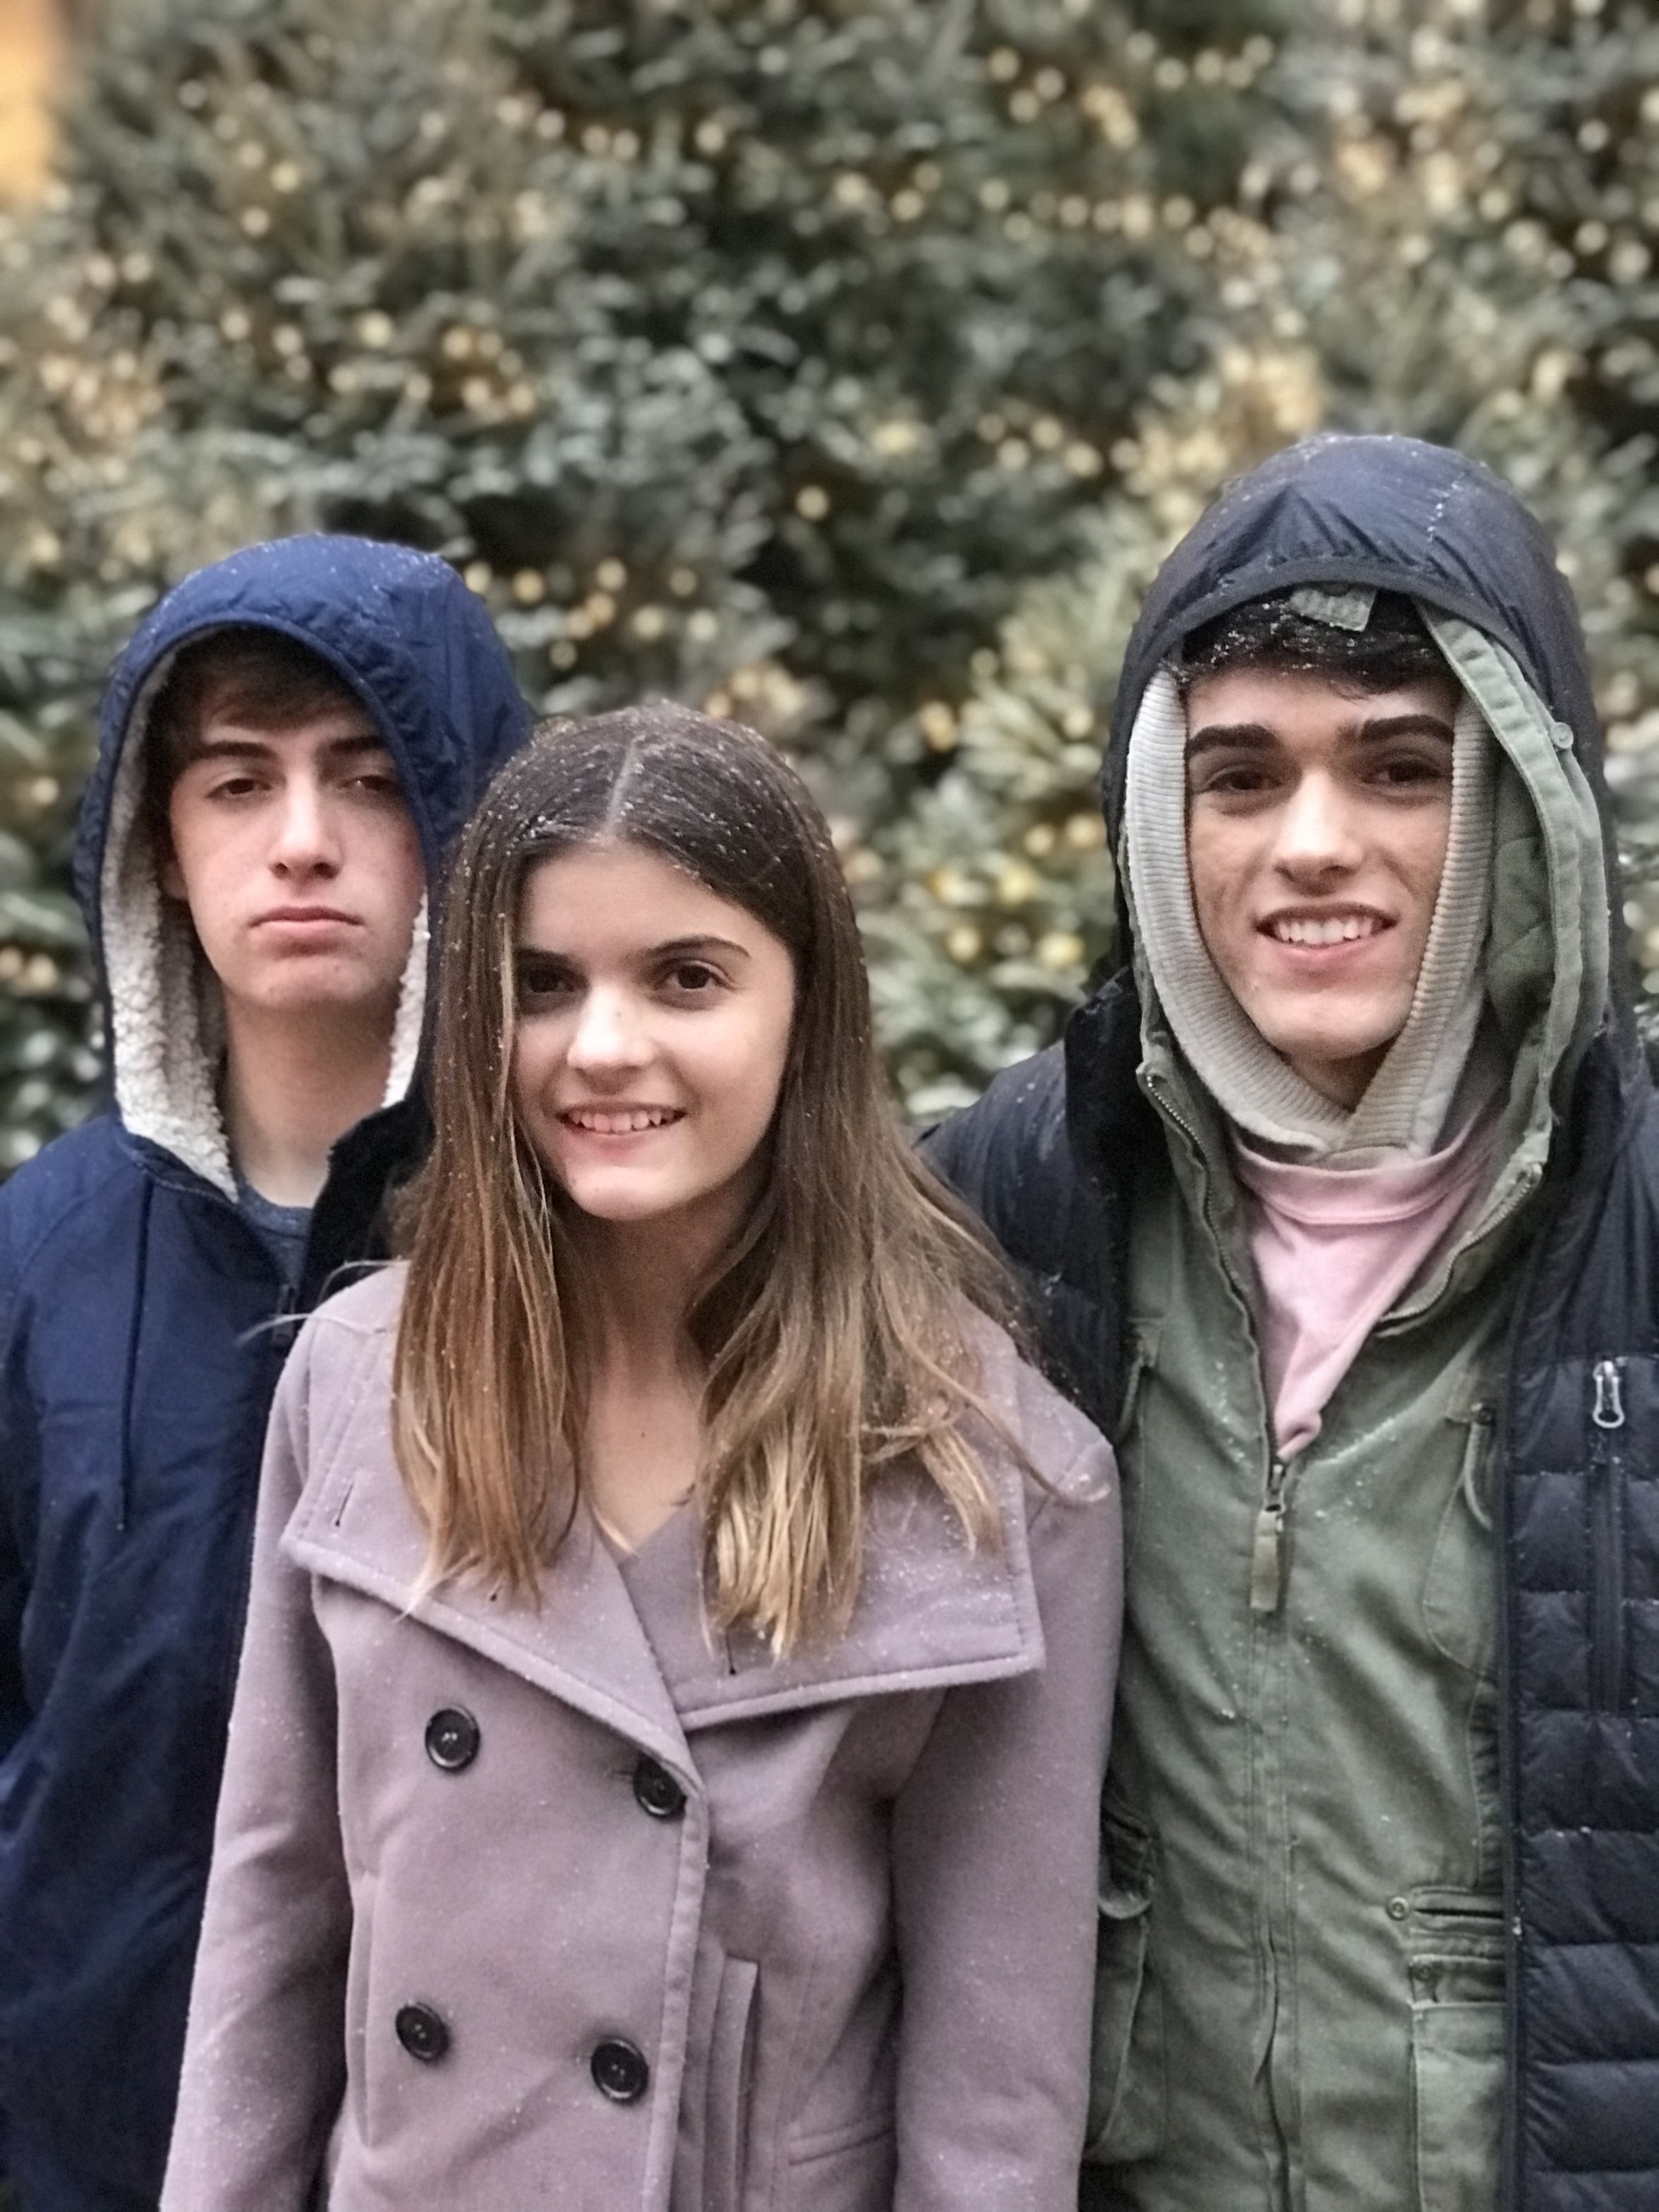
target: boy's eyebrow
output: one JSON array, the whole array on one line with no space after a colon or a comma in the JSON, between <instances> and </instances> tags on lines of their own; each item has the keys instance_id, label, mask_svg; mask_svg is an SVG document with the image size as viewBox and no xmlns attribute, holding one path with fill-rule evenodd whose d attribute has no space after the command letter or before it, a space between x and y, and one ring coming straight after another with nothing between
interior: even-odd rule
<instances>
[{"instance_id":1,"label":"boy's eyebrow","mask_svg":"<svg viewBox=\"0 0 1659 2212\"><path fill-rule=\"evenodd\" d=\"M1441 716L1423 708L1393 716L1371 719L1360 725L1355 735L1363 742L1375 742L1397 736L1419 734L1432 736L1450 746L1455 743L1454 726Z\"/></svg>"},{"instance_id":2,"label":"boy's eyebrow","mask_svg":"<svg viewBox=\"0 0 1659 2212\"><path fill-rule=\"evenodd\" d=\"M1279 739L1267 726L1254 723L1230 725L1206 725L1188 737L1185 757L1190 762L1207 752L1218 750L1264 750L1278 746Z\"/></svg>"},{"instance_id":3,"label":"boy's eyebrow","mask_svg":"<svg viewBox=\"0 0 1659 2212\"><path fill-rule=\"evenodd\" d=\"M325 757L332 760L352 758L366 753L382 753L390 756L390 748L379 733L369 728L358 734L330 739L323 749Z\"/></svg>"},{"instance_id":4,"label":"boy's eyebrow","mask_svg":"<svg viewBox=\"0 0 1659 2212\"><path fill-rule=\"evenodd\" d=\"M1218 750L1261 750L1279 746L1282 741L1272 727L1257 722L1232 725L1206 724L1193 733L1187 744L1185 757L1189 763L1207 752ZM1452 745L1455 739L1452 726L1443 718L1427 710L1414 710L1398 715L1370 718L1346 733L1363 743L1375 743L1405 735L1429 735Z\"/></svg>"},{"instance_id":5,"label":"boy's eyebrow","mask_svg":"<svg viewBox=\"0 0 1659 2212\"><path fill-rule=\"evenodd\" d=\"M259 760L270 757L277 749L270 738L251 734L244 737L213 738L203 741L190 755L190 761L223 759ZM362 732L330 739L322 749L325 757L333 760L350 758L367 753L389 753L386 741L369 726Z\"/></svg>"}]
</instances>

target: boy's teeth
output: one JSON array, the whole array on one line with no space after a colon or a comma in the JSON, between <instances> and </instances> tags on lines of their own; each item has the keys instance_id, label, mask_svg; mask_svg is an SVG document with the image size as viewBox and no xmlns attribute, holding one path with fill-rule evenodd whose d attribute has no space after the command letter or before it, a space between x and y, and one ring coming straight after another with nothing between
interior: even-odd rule
<instances>
[{"instance_id":1,"label":"boy's teeth","mask_svg":"<svg viewBox=\"0 0 1659 2212\"><path fill-rule=\"evenodd\" d=\"M1372 916L1352 915L1326 919L1279 918L1273 925L1275 937L1282 942L1315 945L1355 940L1373 934L1376 925Z\"/></svg>"}]
</instances>

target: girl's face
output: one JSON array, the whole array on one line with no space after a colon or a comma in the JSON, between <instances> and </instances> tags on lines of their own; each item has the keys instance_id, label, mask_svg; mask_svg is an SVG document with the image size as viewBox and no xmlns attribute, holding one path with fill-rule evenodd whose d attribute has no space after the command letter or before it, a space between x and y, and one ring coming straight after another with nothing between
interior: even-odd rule
<instances>
[{"instance_id":1,"label":"girl's face","mask_svg":"<svg viewBox=\"0 0 1659 2212\"><path fill-rule=\"evenodd\" d=\"M794 966L786 945L757 919L656 854L624 843L586 848L537 863L526 875L518 920L511 1085L519 1124L575 1206L593 1219L616 1224L651 1223L695 1233L712 1251L738 1226L762 1176L761 1149L777 1103L790 1044L795 999Z\"/></svg>"}]
</instances>

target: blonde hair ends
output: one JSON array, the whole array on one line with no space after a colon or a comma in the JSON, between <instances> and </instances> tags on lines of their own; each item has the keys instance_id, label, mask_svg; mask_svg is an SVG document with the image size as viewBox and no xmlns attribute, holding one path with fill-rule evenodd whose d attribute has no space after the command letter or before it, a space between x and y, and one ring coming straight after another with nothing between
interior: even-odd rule
<instances>
[{"instance_id":1,"label":"blonde hair ends","mask_svg":"<svg viewBox=\"0 0 1659 2212\"><path fill-rule=\"evenodd\" d=\"M465 839L447 888L433 1079L434 1147L402 1208L408 1271L393 1365L393 1442L408 1494L428 1537L428 1580L472 1574L532 1602L581 1496L580 1437L594 1345L593 1299L561 1192L517 1126L510 1099L514 935L525 873L538 861L595 842L622 842L661 854L760 920L789 950L797 974L797 1012L762 1189L749 1219L696 1296L686 1325L702 1363L703 1453L698 1476L711 1618L718 1626L747 1624L781 1652L843 1626L858 1595L869 1486L902 1459L919 1466L952 1505L971 1542L995 1543L999 1516L964 1425L971 1414L1004 1432L980 1396L971 1333L975 1309L1011 1326L1018 1304L1006 1272L968 1216L909 1150L891 1114L876 1051L857 923L823 815L793 772L755 732L676 707L654 706L543 727L497 777Z\"/></svg>"}]
</instances>

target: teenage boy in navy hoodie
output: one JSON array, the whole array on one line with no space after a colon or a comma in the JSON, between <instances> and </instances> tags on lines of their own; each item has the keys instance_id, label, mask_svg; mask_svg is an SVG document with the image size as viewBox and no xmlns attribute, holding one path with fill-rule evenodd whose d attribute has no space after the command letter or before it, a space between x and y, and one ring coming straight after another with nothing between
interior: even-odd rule
<instances>
[{"instance_id":1,"label":"teenage boy in navy hoodie","mask_svg":"<svg viewBox=\"0 0 1659 2212\"><path fill-rule=\"evenodd\" d=\"M382 1203L422 1141L416 1079L428 957L428 896L444 854L495 768L527 734L528 714L484 610L443 562L398 547L342 538L305 538L251 548L186 580L150 616L118 664L102 714L100 756L84 805L76 867L106 1006L114 1088L110 1110L46 1148L0 1190L0 2110L21 2212L149 2212L160 2196L240 1628L265 1413L294 1327L343 1267L383 1254Z\"/></svg>"}]
</instances>

